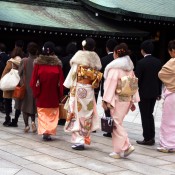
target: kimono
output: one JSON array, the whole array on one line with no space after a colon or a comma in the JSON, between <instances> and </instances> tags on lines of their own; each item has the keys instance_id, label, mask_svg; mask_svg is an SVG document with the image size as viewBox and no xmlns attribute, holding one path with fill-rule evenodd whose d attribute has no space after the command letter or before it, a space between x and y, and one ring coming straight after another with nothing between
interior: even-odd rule
<instances>
[{"instance_id":1,"label":"kimono","mask_svg":"<svg viewBox=\"0 0 175 175\"><path fill-rule=\"evenodd\" d=\"M175 151L175 134L172 133L175 133L175 111L174 113L175 105L175 58L172 58L163 66L158 75L161 81L164 83L165 87L163 93L163 99L164 99L162 116L160 130L160 142L159 140L160 146L161 146L168 150L172 150L171 149Z\"/></svg>"},{"instance_id":2,"label":"kimono","mask_svg":"<svg viewBox=\"0 0 175 175\"><path fill-rule=\"evenodd\" d=\"M72 132L72 137L71 142L77 144L90 144L91 140L90 137L90 133L95 130L99 128L99 119L97 114L96 103L94 94L94 90L98 85L103 75L97 70L101 70L101 64L99 56L95 52L91 51L82 51L80 50L74 55L70 61L71 68L68 75L65 80L64 85L65 87L70 89L70 95L68 107L68 113L66 122L64 128L65 132Z\"/></svg>"},{"instance_id":3,"label":"kimono","mask_svg":"<svg viewBox=\"0 0 175 175\"><path fill-rule=\"evenodd\" d=\"M128 149L130 145L131 145L129 140L128 135L122 124L125 116L127 115L130 109L133 102L138 102L140 99L137 91L132 98L122 98L116 93L116 89L117 85L119 82L121 77L126 76L134 76L133 68L134 68L133 64L129 56L125 56L116 59L109 63L106 67L104 73L104 80L105 78L104 86L104 90L103 101L105 101L110 107L110 112L114 122L114 126L112 134L112 139L113 151L116 153L121 153Z\"/></svg>"}]
</instances>

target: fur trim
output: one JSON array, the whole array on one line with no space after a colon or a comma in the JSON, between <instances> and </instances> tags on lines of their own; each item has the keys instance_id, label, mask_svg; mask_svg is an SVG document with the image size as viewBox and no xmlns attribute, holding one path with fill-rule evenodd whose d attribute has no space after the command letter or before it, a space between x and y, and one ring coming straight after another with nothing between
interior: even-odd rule
<instances>
[{"instance_id":1,"label":"fur trim","mask_svg":"<svg viewBox=\"0 0 175 175\"><path fill-rule=\"evenodd\" d=\"M38 57L34 60L34 64L39 64L43 65L41 64L50 65L58 65L62 66L62 62L61 61L56 55L50 56L43 55L39 55L39 57Z\"/></svg>"},{"instance_id":2,"label":"fur trim","mask_svg":"<svg viewBox=\"0 0 175 175\"><path fill-rule=\"evenodd\" d=\"M100 70L102 66L101 63L99 56L93 51L85 51L79 50L72 58L70 61L70 65L75 64L73 63L80 65L80 64L83 65L88 66L94 68L98 70Z\"/></svg>"},{"instance_id":3,"label":"fur trim","mask_svg":"<svg viewBox=\"0 0 175 175\"><path fill-rule=\"evenodd\" d=\"M18 66L19 66L19 65L21 61L21 57L17 56L15 57L8 60L8 61L13 63Z\"/></svg>"},{"instance_id":4,"label":"fur trim","mask_svg":"<svg viewBox=\"0 0 175 175\"><path fill-rule=\"evenodd\" d=\"M121 69L125 71L130 71L134 69L134 66L132 61L129 56L123 56L125 57L121 57L114 60L107 65L104 72L104 78L106 78L109 70L112 69Z\"/></svg>"}]
</instances>

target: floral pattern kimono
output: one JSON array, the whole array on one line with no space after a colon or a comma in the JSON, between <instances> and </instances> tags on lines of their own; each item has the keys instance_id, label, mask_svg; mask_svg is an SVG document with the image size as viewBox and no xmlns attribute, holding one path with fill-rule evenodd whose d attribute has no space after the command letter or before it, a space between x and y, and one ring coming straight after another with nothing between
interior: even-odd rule
<instances>
[{"instance_id":1,"label":"floral pattern kimono","mask_svg":"<svg viewBox=\"0 0 175 175\"><path fill-rule=\"evenodd\" d=\"M85 144L90 144L91 140L90 137L90 133L95 130L99 128L99 118L97 114L95 97L94 94L94 89L92 84L90 84L82 83L78 82L78 74L83 74L83 70L79 68L80 64L78 64L81 62L82 64L91 68L94 66L94 68L99 69L101 68L101 63L99 58L95 52L85 51L78 51L72 59L70 63L72 63L70 72L69 73L64 83L64 87L70 88L70 96L68 106L68 113L66 122L64 128L65 132L72 132L72 142L78 144L76 143ZM97 73L93 82L99 82L101 79L102 74L101 73L97 71ZM89 59L96 59L97 64L91 65L87 63L93 62ZM86 62L81 61L79 62L79 57L82 57L80 56L84 56L86 60ZM92 55L89 58L88 55Z\"/></svg>"}]
</instances>

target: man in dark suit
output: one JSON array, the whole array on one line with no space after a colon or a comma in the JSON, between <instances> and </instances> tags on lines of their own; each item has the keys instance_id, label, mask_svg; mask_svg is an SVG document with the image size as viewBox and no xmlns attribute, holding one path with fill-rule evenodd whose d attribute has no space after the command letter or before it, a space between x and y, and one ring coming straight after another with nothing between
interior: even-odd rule
<instances>
[{"instance_id":1,"label":"man in dark suit","mask_svg":"<svg viewBox=\"0 0 175 175\"><path fill-rule=\"evenodd\" d=\"M144 145L154 145L155 143L155 129L154 118L153 113L155 104L157 99L160 100L161 92L161 82L158 77L158 73L160 70L162 65L160 60L156 58L151 55L153 51L154 47L154 46L151 40L145 40L141 45L141 54L144 56L137 64L135 73L139 81L138 83L139 87L139 91L140 99L139 106L141 117L143 132L144 141L135 141L139 144Z\"/></svg>"},{"instance_id":2,"label":"man in dark suit","mask_svg":"<svg viewBox=\"0 0 175 175\"><path fill-rule=\"evenodd\" d=\"M104 73L105 68L110 62L114 60L113 53L114 49L117 44L117 41L114 39L109 39L106 44L106 51L108 55L105 55L107 56L101 58L102 67L101 72ZM104 90L103 91L104 82L104 78L102 78L101 83L101 96L103 96ZM106 110L108 111L105 111L105 114L107 117L111 117L110 112L110 110ZM112 137L111 134L112 133L104 133L103 136L108 137Z\"/></svg>"},{"instance_id":3,"label":"man in dark suit","mask_svg":"<svg viewBox=\"0 0 175 175\"><path fill-rule=\"evenodd\" d=\"M70 66L70 61L73 56L77 51L77 43L75 42L70 42L66 47L66 55L67 56L63 57L60 58L59 55L57 55L59 56L57 57L61 59L63 66L63 72L64 78L66 78L69 72L71 67ZM58 123L58 125L65 125L66 120L64 119L60 119ZM69 88L68 90L65 86L64 91L64 96L68 95L69 93Z\"/></svg>"}]
</instances>

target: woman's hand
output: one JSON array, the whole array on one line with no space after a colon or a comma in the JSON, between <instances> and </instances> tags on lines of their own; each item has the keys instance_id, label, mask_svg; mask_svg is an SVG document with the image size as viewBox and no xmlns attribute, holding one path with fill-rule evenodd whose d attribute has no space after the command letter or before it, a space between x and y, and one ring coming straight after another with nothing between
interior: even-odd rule
<instances>
[{"instance_id":1,"label":"woman's hand","mask_svg":"<svg viewBox=\"0 0 175 175\"><path fill-rule=\"evenodd\" d=\"M102 101L102 106L105 111L108 110L107 103L104 101Z\"/></svg>"}]
</instances>

